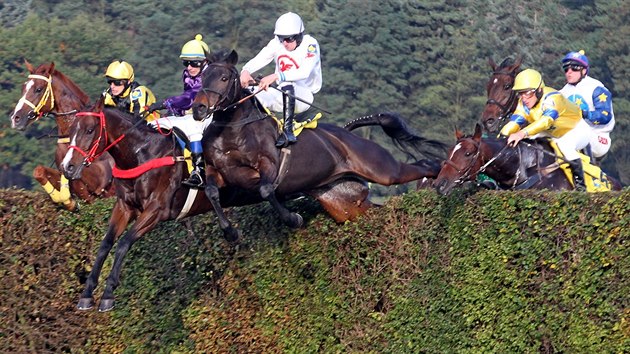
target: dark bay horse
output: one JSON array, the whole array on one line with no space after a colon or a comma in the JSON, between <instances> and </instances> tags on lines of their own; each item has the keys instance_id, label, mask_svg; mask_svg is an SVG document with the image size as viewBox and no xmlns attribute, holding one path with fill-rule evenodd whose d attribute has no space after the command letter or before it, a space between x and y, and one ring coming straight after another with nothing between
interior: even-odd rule
<instances>
[{"instance_id":1,"label":"dark bay horse","mask_svg":"<svg viewBox=\"0 0 630 354\"><path fill-rule=\"evenodd\" d=\"M506 58L498 66L491 57L488 62L493 71L491 76L486 85L487 95L488 98L480 119L485 132L491 135L496 135L504 124L510 119L511 115L515 109L518 101L516 93L512 89L515 77L520 71L520 66L522 62L522 58L520 57L514 61L510 58Z\"/></svg>"},{"instance_id":2,"label":"dark bay horse","mask_svg":"<svg viewBox=\"0 0 630 354\"><path fill-rule=\"evenodd\" d=\"M352 220L372 206L368 199L367 181L387 186L437 176L440 167L425 160L410 164L399 162L386 150L379 145L332 124L319 123L315 129L304 129L298 137L298 142L280 151L274 144L279 133L277 121L264 111L248 91L241 88L238 71L235 66L239 56L232 50L227 56L214 59L204 73L202 90L197 94L193 107L193 115L197 120L212 119L212 123L206 130L202 141L205 159L208 165L206 195L212 200L218 186L223 184L237 186L261 197L271 203L284 223L292 227L301 227L304 221L299 214L291 212L282 205L279 200L301 192L316 198L337 222ZM230 222L217 210L222 228L232 228ZM401 120L395 116L390 114L390 120Z\"/></svg>"},{"instance_id":3,"label":"dark bay horse","mask_svg":"<svg viewBox=\"0 0 630 354\"><path fill-rule=\"evenodd\" d=\"M114 169L116 193L117 199L111 214L107 231L101 243L92 269L87 279L85 288L78 303L78 308L82 310L90 309L94 304L93 293L98 281L104 261L118 238L114 262L99 305L99 311L108 311L114 307L114 291L119 284L120 275L124 257L134 242L153 229L162 221L179 219L213 210L212 206L204 194L182 186L181 181L189 175L179 145L174 140L157 132L128 113L114 108L102 108L102 100L97 103L93 112L82 112L77 114L77 118L70 127L71 146L63 160L62 169L67 177L72 180L79 178L90 168L84 168L106 151L111 155L116 164ZM223 206L233 206L249 204L262 201L251 195L239 195L235 189L221 188L219 194ZM236 241L238 234L225 234L228 241ZM120 238L131 223L129 230Z\"/></svg>"},{"instance_id":4,"label":"dark bay horse","mask_svg":"<svg viewBox=\"0 0 630 354\"><path fill-rule=\"evenodd\" d=\"M460 186L465 182L475 180L478 173L483 172L495 180L502 189L533 189L570 190L574 189L572 184L557 163L557 158L548 142L544 140L523 140L515 148L507 147L505 138L482 138L482 128L478 123L473 136L465 136L461 132L456 131L457 144L450 150L448 159L444 164L435 182L435 186L438 192L445 195L450 193L453 188ZM613 190L621 190L621 183L606 175L607 182L611 183Z\"/></svg>"},{"instance_id":5,"label":"dark bay horse","mask_svg":"<svg viewBox=\"0 0 630 354\"><path fill-rule=\"evenodd\" d=\"M69 126L74 119L77 112L90 104L89 98L72 80L56 69L54 63L46 63L34 68L29 62L25 61L26 68L31 72L23 86L22 95L11 116L12 127L19 130L24 130L29 125L44 116L51 115L55 117L58 137L55 155L55 162L58 168L68 149L69 142L68 135ZM105 154L85 171L82 178L68 182L59 170L39 165L33 170L33 176L43 187L54 202L61 204L68 210L75 210L77 205L71 194L89 203L99 197L109 197L114 195L111 172L113 161L109 155Z\"/></svg>"}]
</instances>

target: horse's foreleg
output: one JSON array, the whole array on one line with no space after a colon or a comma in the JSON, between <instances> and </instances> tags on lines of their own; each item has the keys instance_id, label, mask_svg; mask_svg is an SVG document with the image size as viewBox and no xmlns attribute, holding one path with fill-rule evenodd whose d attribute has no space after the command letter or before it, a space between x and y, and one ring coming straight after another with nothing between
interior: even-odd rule
<instances>
[{"instance_id":1,"label":"horse's foreleg","mask_svg":"<svg viewBox=\"0 0 630 354\"><path fill-rule=\"evenodd\" d=\"M156 202L154 205L144 209L142 213L124 236L119 239L116 249L112 268L106 282L106 286L103 295L99 304L99 312L104 312L114 309L114 291L119 285L120 279L120 275L124 258L126 254L134 243L145 234L155 228L156 224L160 221L161 210L163 206Z\"/></svg>"},{"instance_id":2,"label":"horse's foreleg","mask_svg":"<svg viewBox=\"0 0 630 354\"><path fill-rule=\"evenodd\" d=\"M211 176L207 176L207 183L204 191L206 195L214 209L216 214L219 221L219 225L224 234L225 239L230 242L234 242L238 240L240 236L238 230L234 228L229 220L225 214L222 207L220 203L219 190L214 178Z\"/></svg>"},{"instance_id":3,"label":"horse's foreleg","mask_svg":"<svg viewBox=\"0 0 630 354\"><path fill-rule=\"evenodd\" d=\"M41 184L43 188L49 195L53 202L63 205L66 210L75 211L77 207L76 201L71 198L69 183L66 177L62 175L60 171L38 165L33 171L33 177Z\"/></svg>"},{"instance_id":4,"label":"horse's foreleg","mask_svg":"<svg viewBox=\"0 0 630 354\"><path fill-rule=\"evenodd\" d=\"M112 211L107 232L101 243L91 271L86 281L85 288L82 293L77 307L81 310L88 310L94 306L93 294L94 290L98 283L98 279L102 270L103 264L115 241L124 231L131 219L132 214L122 201L118 200Z\"/></svg>"},{"instance_id":5,"label":"horse's foreleg","mask_svg":"<svg viewBox=\"0 0 630 354\"><path fill-rule=\"evenodd\" d=\"M279 214L281 219L284 223L290 227L295 228L299 228L303 226L303 219L301 215L297 213L290 211L279 202L275 194L275 188L272 183L261 184L259 190L261 197L269 202Z\"/></svg>"}]
</instances>

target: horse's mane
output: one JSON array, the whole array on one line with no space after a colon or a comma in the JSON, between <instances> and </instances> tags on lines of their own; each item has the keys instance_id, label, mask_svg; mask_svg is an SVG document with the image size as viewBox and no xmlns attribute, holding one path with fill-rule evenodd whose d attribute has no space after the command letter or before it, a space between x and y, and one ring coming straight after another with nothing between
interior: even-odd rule
<instances>
[{"instance_id":1,"label":"horse's mane","mask_svg":"<svg viewBox=\"0 0 630 354\"><path fill-rule=\"evenodd\" d=\"M89 104L90 100L89 96L72 80L67 76L60 71L55 68L50 74L60 80L64 82L72 91L76 93L80 101L85 104ZM50 68L53 63L44 63L38 67L35 71L35 73L39 74L47 72L50 72Z\"/></svg>"}]
</instances>

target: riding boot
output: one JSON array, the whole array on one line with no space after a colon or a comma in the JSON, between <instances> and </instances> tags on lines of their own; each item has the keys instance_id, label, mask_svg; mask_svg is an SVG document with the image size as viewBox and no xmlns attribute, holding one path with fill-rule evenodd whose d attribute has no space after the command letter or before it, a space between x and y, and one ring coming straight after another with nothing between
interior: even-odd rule
<instances>
[{"instance_id":1,"label":"riding boot","mask_svg":"<svg viewBox=\"0 0 630 354\"><path fill-rule=\"evenodd\" d=\"M584 174L581 159L574 159L576 160L569 161L570 167L573 176L574 186L575 191L586 191L586 187L584 179Z\"/></svg>"},{"instance_id":2,"label":"riding boot","mask_svg":"<svg viewBox=\"0 0 630 354\"><path fill-rule=\"evenodd\" d=\"M192 188L205 188L205 162L202 153L193 153L191 154L193 165L193 170L191 173L189 178L182 181L182 184Z\"/></svg>"},{"instance_id":3,"label":"riding boot","mask_svg":"<svg viewBox=\"0 0 630 354\"><path fill-rule=\"evenodd\" d=\"M284 117L283 132L279 137L276 143L276 147L284 147L288 145L296 142L297 140L293 132L293 124L295 113L295 104L294 87L291 85L287 85L282 88L283 91L287 92L287 94L283 94L283 113Z\"/></svg>"}]
</instances>

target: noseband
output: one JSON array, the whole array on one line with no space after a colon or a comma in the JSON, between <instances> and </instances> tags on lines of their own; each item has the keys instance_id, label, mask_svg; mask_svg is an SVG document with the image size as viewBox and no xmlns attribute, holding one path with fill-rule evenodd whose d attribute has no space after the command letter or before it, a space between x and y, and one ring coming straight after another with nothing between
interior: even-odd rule
<instances>
[{"instance_id":1,"label":"noseband","mask_svg":"<svg viewBox=\"0 0 630 354\"><path fill-rule=\"evenodd\" d=\"M41 118L42 115L41 110L46 104L50 100L51 110L54 108L54 96L52 88L52 75L47 77L42 75L34 74L28 75L28 79L36 79L43 80L47 82L46 90L40 99L38 104L36 105L25 98L26 94L19 100L18 104L22 103L28 105L32 110L28 115L29 120Z\"/></svg>"}]
</instances>

